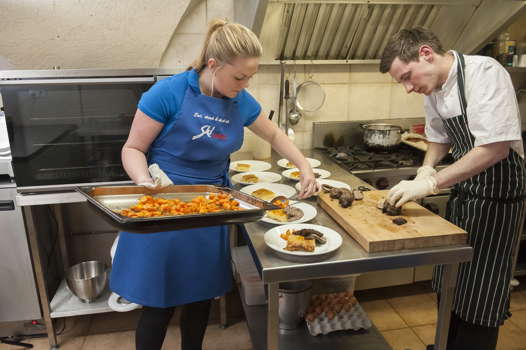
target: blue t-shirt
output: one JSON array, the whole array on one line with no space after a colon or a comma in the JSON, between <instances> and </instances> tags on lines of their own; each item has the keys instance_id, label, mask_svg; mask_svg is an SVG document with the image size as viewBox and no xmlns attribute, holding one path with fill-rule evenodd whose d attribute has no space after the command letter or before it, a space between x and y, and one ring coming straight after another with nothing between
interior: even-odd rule
<instances>
[{"instance_id":1,"label":"blue t-shirt","mask_svg":"<svg viewBox=\"0 0 526 350\"><path fill-rule=\"evenodd\" d=\"M141 111L153 119L164 124L164 129L176 122L176 117L182 105L187 88L191 88L200 93L198 73L193 69L162 80L156 83L146 92L142 96L139 102L138 107ZM243 125L248 126L254 122L261 112L261 106L246 90L242 90L233 99L237 104L241 116L244 118Z\"/></svg>"}]
</instances>

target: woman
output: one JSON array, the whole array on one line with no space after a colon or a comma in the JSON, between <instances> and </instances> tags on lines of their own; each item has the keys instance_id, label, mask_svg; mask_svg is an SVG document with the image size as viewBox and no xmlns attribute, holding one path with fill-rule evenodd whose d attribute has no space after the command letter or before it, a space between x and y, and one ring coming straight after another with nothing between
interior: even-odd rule
<instances>
[{"instance_id":1,"label":"woman","mask_svg":"<svg viewBox=\"0 0 526 350\"><path fill-rule=\"evenodd\" d=\"M123 166L134 183L155 186L148 170L148 164L157 164L174 184L213 184L221 186L229 186L228 170L230 154L242 147L244 126L273 145L274 149L297 165L301 172L301 198L309 197L318 189L315 177L309 164L302 154L276 126L264 116L258 103L246 90L250 79L257 71L262 49L256 35L243 25L217 20L210 25L199 59L185 72L160 81L142 96L127 141L122 150ZM144 306L136 334L136 349L161 349L169 321L176 306L183 305L181 317L181 331L182 349L201 349L212 298L223 295L231 289L232 274L230 263L229 237L226 225L143 235L124 232L120 233L111 276L111 290L130 301Z\"/></svg>"}]
</instances>

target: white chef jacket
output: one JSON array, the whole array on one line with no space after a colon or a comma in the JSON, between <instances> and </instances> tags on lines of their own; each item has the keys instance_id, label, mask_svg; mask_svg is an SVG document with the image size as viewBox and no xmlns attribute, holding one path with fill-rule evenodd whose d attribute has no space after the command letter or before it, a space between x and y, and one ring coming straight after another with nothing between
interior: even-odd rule
<instances>
[{"instance_id":1,"label":"white chef jacket","mask_svg":"<svg viewBox=\"0 0 526 350\"><path fill-rule=\"evenodd\" d=\"M514 88L508 73L502 65L492 58L483 56L464 55L465 61L465 89L467 104L467 116L469 128L475 139L474 145L478 146L503 141L513 141L510 146L524 159L524 152L521 134L521 120ZM432 142L443 143L451 143L444 127L442 119L446 119L462 115L458 89L457 72L457 58L454 54L454 61L449 72L447 79L443 86L424 98L424 108L426 120L425 134L428 140Z\"/></svg>"}]
</instances>

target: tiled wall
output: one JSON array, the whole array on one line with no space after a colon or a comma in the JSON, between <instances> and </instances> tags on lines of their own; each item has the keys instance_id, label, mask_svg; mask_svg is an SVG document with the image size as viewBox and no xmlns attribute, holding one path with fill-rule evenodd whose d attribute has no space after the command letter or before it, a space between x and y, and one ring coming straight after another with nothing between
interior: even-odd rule
<instances>
[{"instance_id":1,"label":"tiled wall","mask_svg":"<svg viewBox=\"0 0 526 350\"><path fill-rule=\"evenodd\" d=\"M295 134L295 143L302 149L310 147L312 135L312 122L318 121L370 120L374 119L423 117L423 100L422 96L406 93L402 86L393 81L389 75L378 73L378 65L370 65L346 64L344 65L307 65L287 66L287 73L286 78L291 79L295 78L298 83L308 80L313 80L321 84L326 94L326 99L324 105L319 111L305 114L299 123L293 127ZM250 84L249 90L259 101L267 114L272 109L277 112L279 104L279 66L261 66L258 73ZM242 151L251 151L256 145L253 134L247 133ZM275 115L274 120L278 119Z\"/></svg>"},{"instance_id":2,"label":"tiled wall","mask_svg":"<svg viewBox=\"0 0 526 350\"><path fill-rule=\"evenodd\" d=\"M293 127L295 134L295 143L302 149L310 147L312 136L312 122L317 121L334 121L385 118L423 117L423 100L421 96L407 95L401 86L393 82L389 75L378 73L378 65L362 65L354 64L330 65L287 65L287 79L295 78L298 84L306 80L313 80L321 84L326 94L325 104L319 111L305 114L299 123ZM207 0L198 4L180 23L161 62L162 68L189 64L198 54L206 31L206 24L211 20L218 17L233 19L233 0ZM253 78L248 89L260 102L266 115L272 110L276 111L273 121L277 121L279 99L280 65L266 65L260 67L258 74ZM248 129L241 151L252 151L262 145Z\"/></svg>"}]
</instances>

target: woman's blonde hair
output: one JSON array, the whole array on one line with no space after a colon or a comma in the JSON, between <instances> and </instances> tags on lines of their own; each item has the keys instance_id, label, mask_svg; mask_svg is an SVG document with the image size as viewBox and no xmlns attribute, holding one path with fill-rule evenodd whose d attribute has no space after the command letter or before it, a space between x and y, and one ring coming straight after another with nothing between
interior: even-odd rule
<instances>
[{"instance_id":1,"label":"woman's blonde hair","mask_svg":"<svg viewBox=\"0 0 526 350\"><path fill-rule=\"evenodd\" d=\"M229 63L237 57L260 57L262 54L262 47L256 35L248 28L238 23L230 23L221 19L216 19L210 23L203 47L199 56L188 69L194 69L199 72L205 67L209 59L212 58L224 63Z\"/></svg>"}]
</instances>

